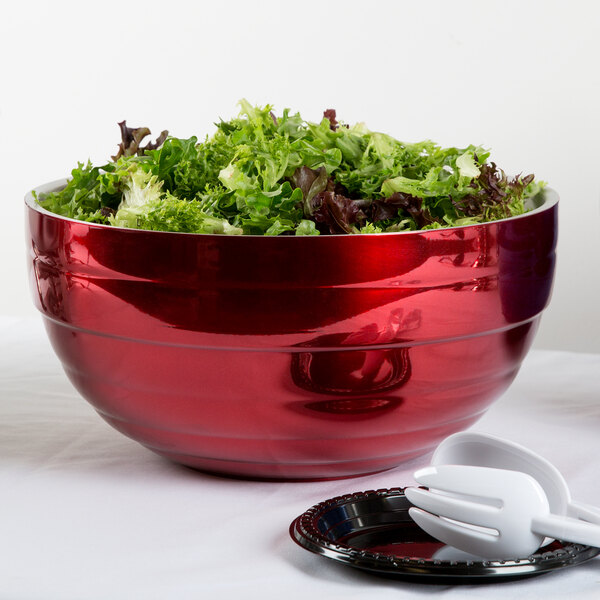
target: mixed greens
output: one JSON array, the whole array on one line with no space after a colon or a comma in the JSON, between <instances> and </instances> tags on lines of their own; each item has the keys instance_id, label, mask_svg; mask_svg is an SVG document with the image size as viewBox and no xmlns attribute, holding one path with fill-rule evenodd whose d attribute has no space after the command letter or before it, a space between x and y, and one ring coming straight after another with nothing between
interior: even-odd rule
<instances>
[{"instance_id":1,"label":"mixed greens","mask_svg":"<svg viewBox=\"0 0 600 600\"><path fill-rule=\"evenodd\" d=\"M37 198L41 206L54 213L85 221L138 229L219 234L298 235L372 233L425 229L480 223L524 213L524 199L537 193L544 184L535 182L533 175L509 177L492 162L488 162L489 152L478 146L463 148L443 148L430 141L405 144L385 134L370 131L361 123L351 126L338 123L334 109L326 110L320 123L308 122L286 109L280 117L275 116L271 106L255 107L242 99L240 116L229 121L219 121L215 134L199 143L196 137L185 139L169 137L166 130L153 142L141 145L151 132L146 128L128 128L125 121L120 124L122 141L112 161L102 166L80 163L63 189Z\"/></svg>"}]
</instances>

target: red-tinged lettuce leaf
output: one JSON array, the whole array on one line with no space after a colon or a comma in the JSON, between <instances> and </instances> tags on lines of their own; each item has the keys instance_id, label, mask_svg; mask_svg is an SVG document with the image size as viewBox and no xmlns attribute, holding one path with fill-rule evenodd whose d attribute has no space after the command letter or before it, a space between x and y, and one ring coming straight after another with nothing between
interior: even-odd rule
<instances>
[{"instance_id":1,"label":"red-tinged lettuce leaf","mask_svg":"<svg viewBox=\"0 0 600 600\"><path fill-rule=\"evenodd\" d=\"M339 124L336 117L336 110L334 109L326 109L323 114L324 118L329 120L331 130L336 131L338 127Z\"/></svg>"},{"instance_id":2,"label":"red-tinged lettuce leaf","mask_svg":"<svg viewBox=\"0 0 600 600\"><path fill-rule=\"evenodd\" d=\"M528 185L534 181L534 174L524 176L518 175L511 179L508 178L503 170L498 168L494 162L481 164L479 178L471 184L475 191L453 201L453 205L461 212L467 216L474 217L484 214L490 218L510 217L515 211L515 205L517 205L517 211L522 212L519 204Z\"/></svg>"},{"instance_id":3,"label":"red-tinged lettuce leaf","mask_svg":"<svg viewBox=\"0 0 600 600\"><path fill-rule=\"evenodd\" d=\"M386 198L380 199L375 199L370 206L369 219L372 223L396 218L401 210L414 220L416 226L420 229L435 222L439 222L423 205L423 199L405 193L397 192Z\"/></svg>"},{"instance_id":4,"label":"red-tinged lettuce leaf","mask_svg":"<svg viewBox=\"0 0 600 600\"><path fill-rule=\"evenodd\" d=\"M351 233L353 230L352 225L356 224L359 226L366 221L367 217L362 208L370 202L368 201L351 199L333 191L323 191L316 195L311 201L312 217L316 223L323 225L323 232L332 234L343 233Z\"/></svg>"},{"instance_id":5,"label":"red-tinged lettuce leaf","mask_svg":"<svg viewBox=\"0 0 600 600\"><path fill-rule=\"evenodd\" d=\"M312 207L311 202L314 197L321 192L327 189L328 184L330 180L327 175L326 170L323 166L316 171L305 166L301 166L295 171L291 178L294 186L302 191L304 207L304 213L305 217L310 217L312 213Z\"/></svg>"},{"instance_id":6,"label":"red-tinged lettuce leaf","mask_svg":"<svg viewBox=\"0 0 600 600\"><path fill-rule=\"evenodd\" d=\"M168 137L168 131L164 129L154 142L148 142L145 146L141 146L142 141L152 133L148 127L131 128L126 125L126 120L118 123L121 133L122 140L119 144L117 154L111 157L115 162L122 156L131 156L135 155L142 156L146 150L154 150L161 146Z\"/></svg>"}]
</instances>

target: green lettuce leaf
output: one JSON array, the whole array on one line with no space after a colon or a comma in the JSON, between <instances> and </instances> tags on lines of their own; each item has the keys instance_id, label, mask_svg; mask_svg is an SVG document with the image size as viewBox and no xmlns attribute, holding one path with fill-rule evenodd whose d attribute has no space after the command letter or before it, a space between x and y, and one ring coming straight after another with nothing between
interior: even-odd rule
<instances>
[{"instance_id":1,"label":"green lettuce leaf","mask_svg":"<svg viewBox=\"0 0 600 600\"><path fill-rule=\"evenodd\" d=\"M479 146L443 148L429 140L408 144L386 134L370 131L363 122L349 126L338 120L334 109L327 109L319 122L309 122L287 108L277 117L270 105L260 107L241 99L239 116L217 122L214 134L199 142L198 137L176 138L163 131L156 141L141 145L150 132L147 127L129 128L124 121L119 124L122 140L112 161L100 166L80 162L64 189L38 198L44 208L67 217L121 227L199 233L274 235L308 235L350 233L379 233L467 225L523 213L526 198L539 192L544 186L530 175L509 178L492 162L488 162L489 151Z\"/></svg>"}]
</instances>

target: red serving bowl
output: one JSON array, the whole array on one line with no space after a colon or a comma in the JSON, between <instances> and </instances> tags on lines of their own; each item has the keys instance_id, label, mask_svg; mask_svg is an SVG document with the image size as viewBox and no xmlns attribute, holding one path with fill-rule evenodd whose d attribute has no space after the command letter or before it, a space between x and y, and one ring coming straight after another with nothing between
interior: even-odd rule
<instances>
[{"instance_id":1,"label":"red serving bowl","mask_svg":"<svg viewBox=\"0 0 600 600\"><path fill-rule=\"evenodd\" d=\"M557 194L548 190L525 215L485 224L426 231L381 234L295 237L229 236L142 231L92 224L65 218L43 210L29 194L26 198L31 282L35 304L41 312L52 344L74 386L113 427L162 456L197 469L244 477L283 479L314 479L352 476L387 469L431 450L445 437L474 423L513 380L529 348L552 289L557 231ZM38 194L61 188L65 180L38 187Z\"/></svg>"}]
</instances>

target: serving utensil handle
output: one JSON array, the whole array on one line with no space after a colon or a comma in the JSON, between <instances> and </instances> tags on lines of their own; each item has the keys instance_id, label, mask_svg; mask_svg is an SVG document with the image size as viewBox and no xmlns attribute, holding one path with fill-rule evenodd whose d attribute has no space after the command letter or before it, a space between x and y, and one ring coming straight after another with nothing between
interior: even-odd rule
<instances>
[{"instance_id":1,"label":"serving utensil handle","mask_svg":"<svg viewBox=\"0 0 600 600\"><path fill-rule=\"evenodd\" d=\"M570 502L567 508L567 515L573 518L600 525L600 508L587 504L576 502Z\"/></svg>"},{"instance_id":2,"label":"serving utensil handle","mask_svg":"<svg viewBox=\"0 0 600 600\"><path fill-rule=\"evenodd\" d=\"M556 539L596 547L600 547L600 525L595 524L565 516L549 514L544 516L534 517L531 522L531 530L535 533Z\"/></svg>"}]
</instances>

